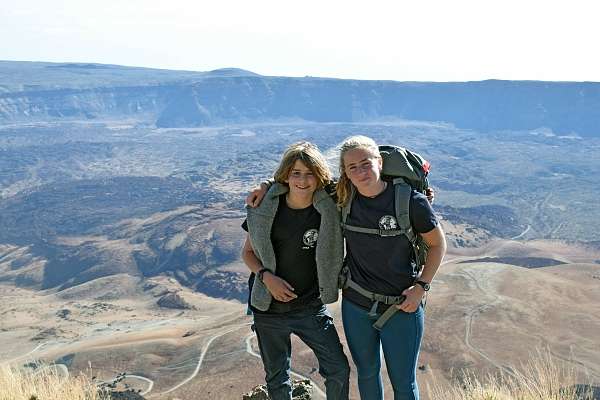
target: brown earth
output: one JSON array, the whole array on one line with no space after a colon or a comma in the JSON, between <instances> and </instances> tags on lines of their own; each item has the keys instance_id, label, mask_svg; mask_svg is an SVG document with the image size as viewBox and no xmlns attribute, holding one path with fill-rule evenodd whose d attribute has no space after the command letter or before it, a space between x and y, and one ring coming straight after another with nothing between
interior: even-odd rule
<instances>
[{"instance_id":1,"label":"brown earth","mask_svg":"<svg viewBox=\"0 0 600 400\"><path fill-rule=\"evenodd\" d=\"M108 381L121 372L127 372L126 384L139 389L150 399L237 399L265 379L260 359L247 351L247 339L255 353L257 348L250 329L251 318L245 315L245 306L236 301L217 300L181 287L173 278L157 277L145 281L125 274L98 279L60 292L29 290L6 284L0 284L0 361L18 363L39 359L64 363L71 374L82 371ZM556 357L571 365L583 376L587 372L592 383L600 384L600 350L596 333L600 330L600 266L590 263L600 258L598 252L583 246L557 242L538 241L534 242L492 241L480 248L452 249L432 286L426 309L426 331L419 363L418 377L424 399L428 399L428 386L435 380L444 382L458 376L463 369L481 374L518 367L540 346L548 347ZM301 342L294 340L293 371L314 381L319 388L324 389L314 356ZM484 257L541 257L559 260L565 264L533 269L499 263L470 261ZM155 304L159 297L169 292L177 292L192 308L188 310L164 309ZM338 304L330 306L345 346ZM351 396L357 400L356 377L353 370Z\"/></svg>"}]
</instances>

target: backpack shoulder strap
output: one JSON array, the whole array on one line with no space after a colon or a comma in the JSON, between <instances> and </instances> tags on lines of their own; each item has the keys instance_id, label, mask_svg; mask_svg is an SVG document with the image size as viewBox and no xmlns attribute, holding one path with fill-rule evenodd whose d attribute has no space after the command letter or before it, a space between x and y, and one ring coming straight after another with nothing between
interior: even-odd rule
<instances>
[{"instance_id":1,"label":"backpack shoulder strap","mask_svg":"<svg viewBox=\"0 0 600 400\"><path fill-rule=\"evenodd\" d=\"M409 233L405 232L404 228L401 224L395 229L389 229L385 230L381 229L361 227L347 224L347 220L350 213L351 203L355 196L355 189L353 186L352 189L350 199L346 206L343 207L341 213L342 220L341 225L343 231L351 231L360 233L373 234L383 237L403 235L409 235ZM395 209L397 216L399 208L400 210L406 209L406 219L408 223L407 227L411 230L410 234L412 234L412 230L409 217L408 219L408 207L410 200L410 192L411 188L410 185L406 184L402 178L398 178L402 185L398 185L403 187L401 194L395 193L395 199L408 197L408 199L404 201L407 204L399 207L397 203ZM394 180L395 190L399 190ZM406 194L404 186L408 187L408 191Z\"/></svg>"},{"instance_id":2,"label":"backpack shoulder strap","mask_svg":"<svg viewBox=\"0 0 600 400\"><path fill-rule=\"evenodd\" d=\"M425 263L427 257L428 247L420 235L413 230L410 219L410 204L412 189L410 185L401 178L394 179L395 195L395 211L399 230L401 230L407 238L412 246L414 259L417 265L417 269L420 270Z\"/></svg>"},{"instance_id":3,"label":"backpack shoulder strap","mask_svg":"<svg viewBox=\"0 0 600 400\"><path fill-rule=\"evenodd\" d=\"M356 190L352 184L351 189L350 196L348 200L344 206L342 207L341 214L342 228L344 228L346 224L347 219L350 213L351 209L352 202L355 196L355 190Z\"/></svg>"},{"instance_id":4,"label":"backpack shoulder strap","mask_svg":"<svg viewBox=\"0 0 600 400\"><path fill-rule=\"evenodd\" d=\"M352 202L356 195L356 190L354 186L352 186L349 200L346 205L342 207L341 214L341 222L342 232L346 231L351 231L360 233L373 234L381 236L394 236L404 233L399 230L384 230L372 228L368 228L351 225L347 225L347 220L350 214Z\"/></svg>"},{"instance_id":5,"label":"backpack shoulder strap","mask_svg":"<svg viewBox=\"0 0 600 400\"><path fill-rule=\"evenodd\" d=\"M394 201L395 205L395 212L399 231L400 229L405 234L412 244L416 239L415 233L413 231L410 219L410 203L412 188L409 184L405 182L403 178L396 178L392 181L395 189L395 197Z\"/></svg>"}]
</instances>

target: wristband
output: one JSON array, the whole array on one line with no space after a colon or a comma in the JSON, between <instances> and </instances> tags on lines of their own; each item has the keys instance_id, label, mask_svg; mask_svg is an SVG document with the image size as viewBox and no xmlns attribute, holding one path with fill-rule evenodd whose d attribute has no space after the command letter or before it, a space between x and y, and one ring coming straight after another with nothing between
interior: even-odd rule
<instances>
[{"instance_id":1,"label":"wristband","mask_svg":"<svg viewBox=\"0 0 600 400\"><path fill-rule=\"evenodd\" d=\"M262 283L263 281L263 276L265 272L270 271L266 268L261 268L256 274L258 278Z\"/></svg>"},{"instance_id":2,"label":"wristband","mask_svg":"<svg viewBox=\"0 0 600 400\"><path fill-rule=\"evenodd\" d=\"M415 283L422 287L425 292L429 291L430 289L430 283L421 280L417 280Z\"/></svg>"}]
</instances>

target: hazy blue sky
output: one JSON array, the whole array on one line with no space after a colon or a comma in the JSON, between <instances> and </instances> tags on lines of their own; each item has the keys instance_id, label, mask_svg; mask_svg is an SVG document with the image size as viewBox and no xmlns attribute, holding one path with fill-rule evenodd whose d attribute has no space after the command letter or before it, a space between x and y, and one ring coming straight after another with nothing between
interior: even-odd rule
<instances>
[{"instance_id":1,"label":"hazy blue sky","mask_svg":"<svg viewBox=\"0 0 600 400\"><path fill-rule=\"evenodd\" d=\"M266 75L302 76L306 75L343 78L446 81L489 79L584 80L600 81L600 11L600 1L474 0L440 0L341 1L234 0L193 1L179 0L0 0L0 60L66 61L91 62L203 71L226 67L238 67Z\"/></svg>"}]
</instances>

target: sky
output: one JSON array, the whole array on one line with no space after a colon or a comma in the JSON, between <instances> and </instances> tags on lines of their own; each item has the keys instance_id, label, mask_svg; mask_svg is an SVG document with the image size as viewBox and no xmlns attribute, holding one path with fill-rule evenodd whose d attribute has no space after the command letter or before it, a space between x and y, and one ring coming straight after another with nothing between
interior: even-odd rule
<instances>
[{"instance_id":1,"label":"sky","mask_svg":"<svg viewBox=\"0 0 600 400\"><path fill-rule=\"evenodd\" d=\"M600 1L555 0L391 0L387 1L325 0L288 1L284 0L22 0L0 0L0 60L68 62L90 62L182 70L205 71L229 67L243 68L263 75L280 76L312 76L354 79L412 81L464 81L490 79L569 81L600 81Z\"/></svg>"}]
</instances>

